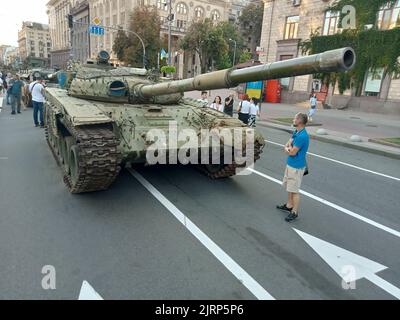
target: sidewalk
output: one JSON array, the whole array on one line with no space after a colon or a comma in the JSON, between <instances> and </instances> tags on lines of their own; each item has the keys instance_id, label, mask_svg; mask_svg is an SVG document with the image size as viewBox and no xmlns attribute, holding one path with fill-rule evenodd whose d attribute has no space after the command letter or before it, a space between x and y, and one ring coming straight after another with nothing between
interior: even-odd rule
<instances>
[{"instance_id":1,"label":"sidewalk","mask_svg":"<svg viewBox=\"0 0 400 320\"><path fill-rule=\"evenodd\" d=\"M346 110L332 110L318 109L313 118L313 123L307 129L311 138L323 141L342 145L353 148L400 159L400 145L392 144L387 144L383 141L376 139L389 138L400 138L400 117ZM288 122L297 112L307 112L308 108L300 105L276 104L263 103L261 110L261 118L258 123L262 125L289 132L293 130ZM361 142L353 142L350 138L355 135L360 136ZM326 132L324 135L320 134L321 129Z\"/></svg>"}]
</instances>

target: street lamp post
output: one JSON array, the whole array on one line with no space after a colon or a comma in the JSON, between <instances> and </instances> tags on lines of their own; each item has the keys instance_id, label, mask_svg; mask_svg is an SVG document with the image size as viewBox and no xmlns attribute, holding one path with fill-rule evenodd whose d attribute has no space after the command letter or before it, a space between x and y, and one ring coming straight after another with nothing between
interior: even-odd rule
<instances>
[{"instance_id":1,"label":"street lamp post","mask_svg":"<svg viewBox=\"0 0 400 320\"><path fill-rule=\"evenodd\" d=\"M229 39L229 41L234 42L234 49L233 62L232 67L234 67L236 62L236 57L237 45L237 41L232 39Z\"/></svg>"},{"instance_id":2,"label":"street lamp post","mask_svg":"<svg viewBox=\"0 0 400 320\"><path fill-rule=\"evenodd\" d=\"M169 0L169 8L168 27L168 65L170 65L171 67L172 61L171 49L172 45L172 34L171 36L172 30L172 0Z\"/></svg>"}]
</instances>

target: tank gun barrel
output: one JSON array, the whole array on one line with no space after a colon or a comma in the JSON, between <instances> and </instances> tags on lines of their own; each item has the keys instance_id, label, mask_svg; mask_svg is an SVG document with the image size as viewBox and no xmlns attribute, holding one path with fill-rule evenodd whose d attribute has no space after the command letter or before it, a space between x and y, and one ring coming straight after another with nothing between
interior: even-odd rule
<instances>
[{"instance_id":1,"label":"tank gun barrel","mask_svg":"<svg viewBox=\"0 0 400 320\"><path fill-rule=\"evenodd\" d=\"M198 90L206 90L227 88L234 87L242 83L283 78L317 73L338 72L343 72L352 69L355 63L356 58L354 49L347 47L316 54L292 59L288 60L259 65L242 69L227 69L200 75L188 79L145 85L140 85L135 88L135 95L143 99L147 99L154 96Z\"/></svg>"}]
</instances>

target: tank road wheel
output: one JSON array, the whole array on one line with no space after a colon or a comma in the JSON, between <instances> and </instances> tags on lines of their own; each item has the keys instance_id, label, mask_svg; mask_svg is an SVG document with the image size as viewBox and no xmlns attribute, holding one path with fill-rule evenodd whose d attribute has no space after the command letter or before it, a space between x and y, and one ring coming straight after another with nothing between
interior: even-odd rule
<instances>
[{"instance_id":1,"label":"tank road wheel","mask_svg":"<svg viewBox=\"0 0 400 320\"><path fill-rule=\"evenodd\" d=\"M225 178L237 175L237 169L244 168L246 164L239 165L234 162L231 164L221 164L201 165L197 167L210 178L215 179ZM262 151L263 146L257 142L255 144L254 157L254 161L258 160ZM243 150L243 154L246 152ZM222 160L222 154L221 157Z\"/></svg>"},{"instance_id":2,"label":"tank road wheel","mask_svg":"<svg viewBox=\"0 0 400 320\"><path fill-rule=\"evenodd\" d=\"M65 144L67 152L67 157L63 166L64 176L64 181L71 193L79 193L99 191L108 189L120 172L121 155L118 149L119 141L114 135L110 128L96 127L87 126L89 127L76 127L68 128L72 136L65 139Z\"/></svg>"}]
</instances>

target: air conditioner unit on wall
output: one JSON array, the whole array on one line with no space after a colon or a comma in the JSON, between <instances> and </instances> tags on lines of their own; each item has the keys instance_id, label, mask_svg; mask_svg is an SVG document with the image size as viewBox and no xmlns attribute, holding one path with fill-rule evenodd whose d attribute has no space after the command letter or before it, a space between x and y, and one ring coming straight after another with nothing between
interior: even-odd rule
<instances>
[{"instance_id":1,"label":"air conditioner unit on wall","mask_svg":"<svg viewBox=\"0 0 400 320\"><path fill-rule=\"evenodd\" d=\"M301 2L301 0L292 0L293 6L300 6Z\"/></svg>"}]
</instances>

